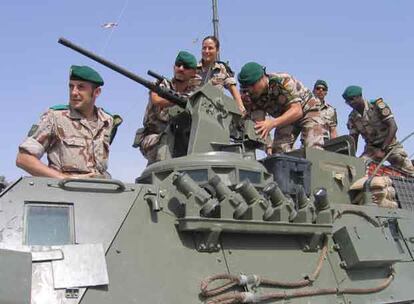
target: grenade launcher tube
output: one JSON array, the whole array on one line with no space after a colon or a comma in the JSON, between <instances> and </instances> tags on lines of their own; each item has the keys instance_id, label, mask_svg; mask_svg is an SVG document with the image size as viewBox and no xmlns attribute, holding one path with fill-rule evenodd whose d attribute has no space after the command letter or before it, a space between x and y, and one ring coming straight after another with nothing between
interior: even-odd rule
<instances>
[{"instance_id":1,"label":"grenade launcher tube","mask_svg":"<svg viewBox=\"0 0 414 304\"><path fill-rule=\"evenodd\" d=\"M188 99L180 95L176 92L172 90L161 87L121 67L91 52L79 46L64 38L59 38L58 43L59 43L105 66L142 85L152 91L156 93L161 97L166 99L176 104L181 107L185 108Z\"/></svg>"}]
</instances>

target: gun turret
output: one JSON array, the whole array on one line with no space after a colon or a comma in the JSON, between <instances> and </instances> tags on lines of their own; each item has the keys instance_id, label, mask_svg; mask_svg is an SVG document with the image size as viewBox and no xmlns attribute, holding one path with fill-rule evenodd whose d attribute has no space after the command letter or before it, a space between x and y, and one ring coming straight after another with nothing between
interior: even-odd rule
<instances>
[{"instance_id":1,"label":"gun turret","mask_svg":"<svg viewBox=\"0 0 414 304\"><path fill-rule=\"evenodd\" d=\"M156 93L161 97L166 99L185 109L188 99L180 95L180 94L173 90L162 87L135 74L105 59L79 46L64 38L60 38L57 42L78 52L91 59L115 71L136 82L144 86L150 90ZM163 77L151 71L148 71L148 74L158 79L158 77Z\"/></svg>"}]
</instances>

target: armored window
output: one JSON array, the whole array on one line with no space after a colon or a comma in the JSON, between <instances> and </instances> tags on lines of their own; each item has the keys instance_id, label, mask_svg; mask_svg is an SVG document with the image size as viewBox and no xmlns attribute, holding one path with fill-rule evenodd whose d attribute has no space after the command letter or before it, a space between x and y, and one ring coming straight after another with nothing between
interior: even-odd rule
<instances>
[{"instance_id":1,"label":"armored window","mask_svg":"<svg viewBox=\"0 0 414 304\"><path fill-rule=\"evenodd\" d=\"M180 171L186 173L196 182L207 182L208 178L208 173L207 169L196 169L194 170L190 170Z\"/></svg>"},{"instance_id":2,"label":"armored window","mask_svg":"<svg viewBox=\"0 0 414 304\"><path fill-rule=\"evenodd\" d=\"M259 184L261 181L261 173L259 172L244 170L239 170L239 182L241 182L245 180L249 180L251 183L255 184Z\"/></svg>"},{"instance_id":3,"label":"armored window","mask_svg":"<svg viewBox=\"0 0 414 304\"><path fill-rule=\"evenodd\" d=\"M73 204L57 204L39 203L27 202L25 205L25 245L55 245L74 244L74 231L73 208Z\"/></svg>"}]
</instances>

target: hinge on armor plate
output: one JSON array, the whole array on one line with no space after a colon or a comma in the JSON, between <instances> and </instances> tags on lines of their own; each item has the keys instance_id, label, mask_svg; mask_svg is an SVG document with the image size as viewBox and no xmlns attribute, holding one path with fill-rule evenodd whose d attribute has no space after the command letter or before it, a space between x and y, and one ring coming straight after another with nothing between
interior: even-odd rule
<instances>
[{"instance_id":1,"label":"hinge on armor plate","mask_svg":"<svg viewBox=\"0 0 414 304\"><path fill-rule=\"evenodd\" d=\"M320 247L322 239L324 236L324 234L314 233L313 235L307 238L303 247L303 251L308 252L317 252L321 247L321 245Z\"/></svg>"},{"instance_id":2,"label":"hinge on armor plate","mask_svg":"<svg viewBox=\"0 0 414 304\"><path fill-rule=\"evenodd\" d=\"M220 242L220 235L222 231L220 228L214 228L208 231L196 233L195 236L196 247L197 251L202 252L216 252L220 251L221 247Z\"/></svg>"},{"instance_id":3,"label":"hinge on armor plate","mask_svg":"<svg viewBox=\"0 0 414 304\"><path fill-rule=\"evenodd\" d=\"M79 296L79 289L77 288L67 288L69 289L65 289L65 298L70 299L77 299Z\"/></svg>"}]
</instances>

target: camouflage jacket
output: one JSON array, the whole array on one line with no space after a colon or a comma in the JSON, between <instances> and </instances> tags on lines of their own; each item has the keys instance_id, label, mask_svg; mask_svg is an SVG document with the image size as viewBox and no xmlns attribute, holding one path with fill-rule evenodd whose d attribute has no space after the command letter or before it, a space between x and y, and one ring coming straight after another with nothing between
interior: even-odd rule
<instances>
[{"instance_id":1,"label":"camouflage jacket","mask_svg":"<svg viewBox=\"0 0 414 304\"><path fill-rule=\"evenodd\" d=\"M384 141L388 133L388 125L384 122L394 117L388 105L384 102L382 98L378 99L369 101L365 101L365 106L362 116L358 111L354 110L350 113L347 124L349 131L349 135L357 135L361 134L367 144L376 146L380 146Z\"/></svg>"},{"instance_id":2,"label":"camouflage jacket","mask_svg":"<svg viewBox=\"0 0 414 304\"><path fill-rule=\"evenodd\" d=\"M144 131L144 135L151 134L159 134L163 132L167 126L170 119L168 112L168 107L160 108L159 106L155 105L149 99L146 109L143 121ZM165 87L169 89L176 90L174 80L170 81L164 80L160 84L160 86ZM189 97L194 90L194 86L190 85L185 92L179 93L185 97Z\"/></svg>"},{"instance_id":3,"label":"camouflage jacket","mask_svg":"<svg viewBox=\"0 0 414 304\"><path fill-rule=\"evenodd\" d=\"M257 110L263 110L268 114L274 117L280 116L287 110L289 105L298 102L301 104L304 116L311 111L320 111L321 104L320 100L314 97L313 93L300 82L287 73L269 73L269 89L257 98L253 98L243 93L242 98L245 105L246 109L250 113Z\"/></svg>"},{"instance_id":4,"label":"camouflage jacket","mask_svg":"<svg viewBox=\"0 0 414 304\"><path fill-rule=\"evenodd\" d=\"M80 115L77 111L72 109L68 106L63 105L50 108L47 112L42 115L39 123L32 126L27 137L19 147L19 150L22 150L40 159L46 152L48 157L49 167L64 173L72 174L93 173L104 176L108 176L107 169L107 164L109 153L110 138L113 127L113 117L99 108L95 109L97 116L97 121L91 123Z\"/></svg>"},{"instance_id":5,"label":"camouflage jacket","mask_svg":"<svg viewBox=\"0 0 414 304\"><path fill-rule=\"evenodd\" d=\"M201 61L197 66L196 75L192 81L192 85L197 87L207 82L208 82L214 86L220 88L222 91L224 88L229 89L229 86L236 85L236 81L234 77L234 73L226 63L220 61L216 61L211 69L207 68L203 68ZM207 81L204 80L207 79Z\"/></svg>"},{"instance_id":6,"label":"camouflage jacket","mask_svg":"<svg viewBox=\"0 0 414 304\"><path fill-rule=\"evenodd\" d=\"M324 135L326 138L330 138L330 134L329 132L330 128L336 127L337 125L337 116L336 109L327 103L321 101L322 106L321 107L321 116L324 121L325 125L324 124L326 134Z\"/></svg>"}]
</instances>

